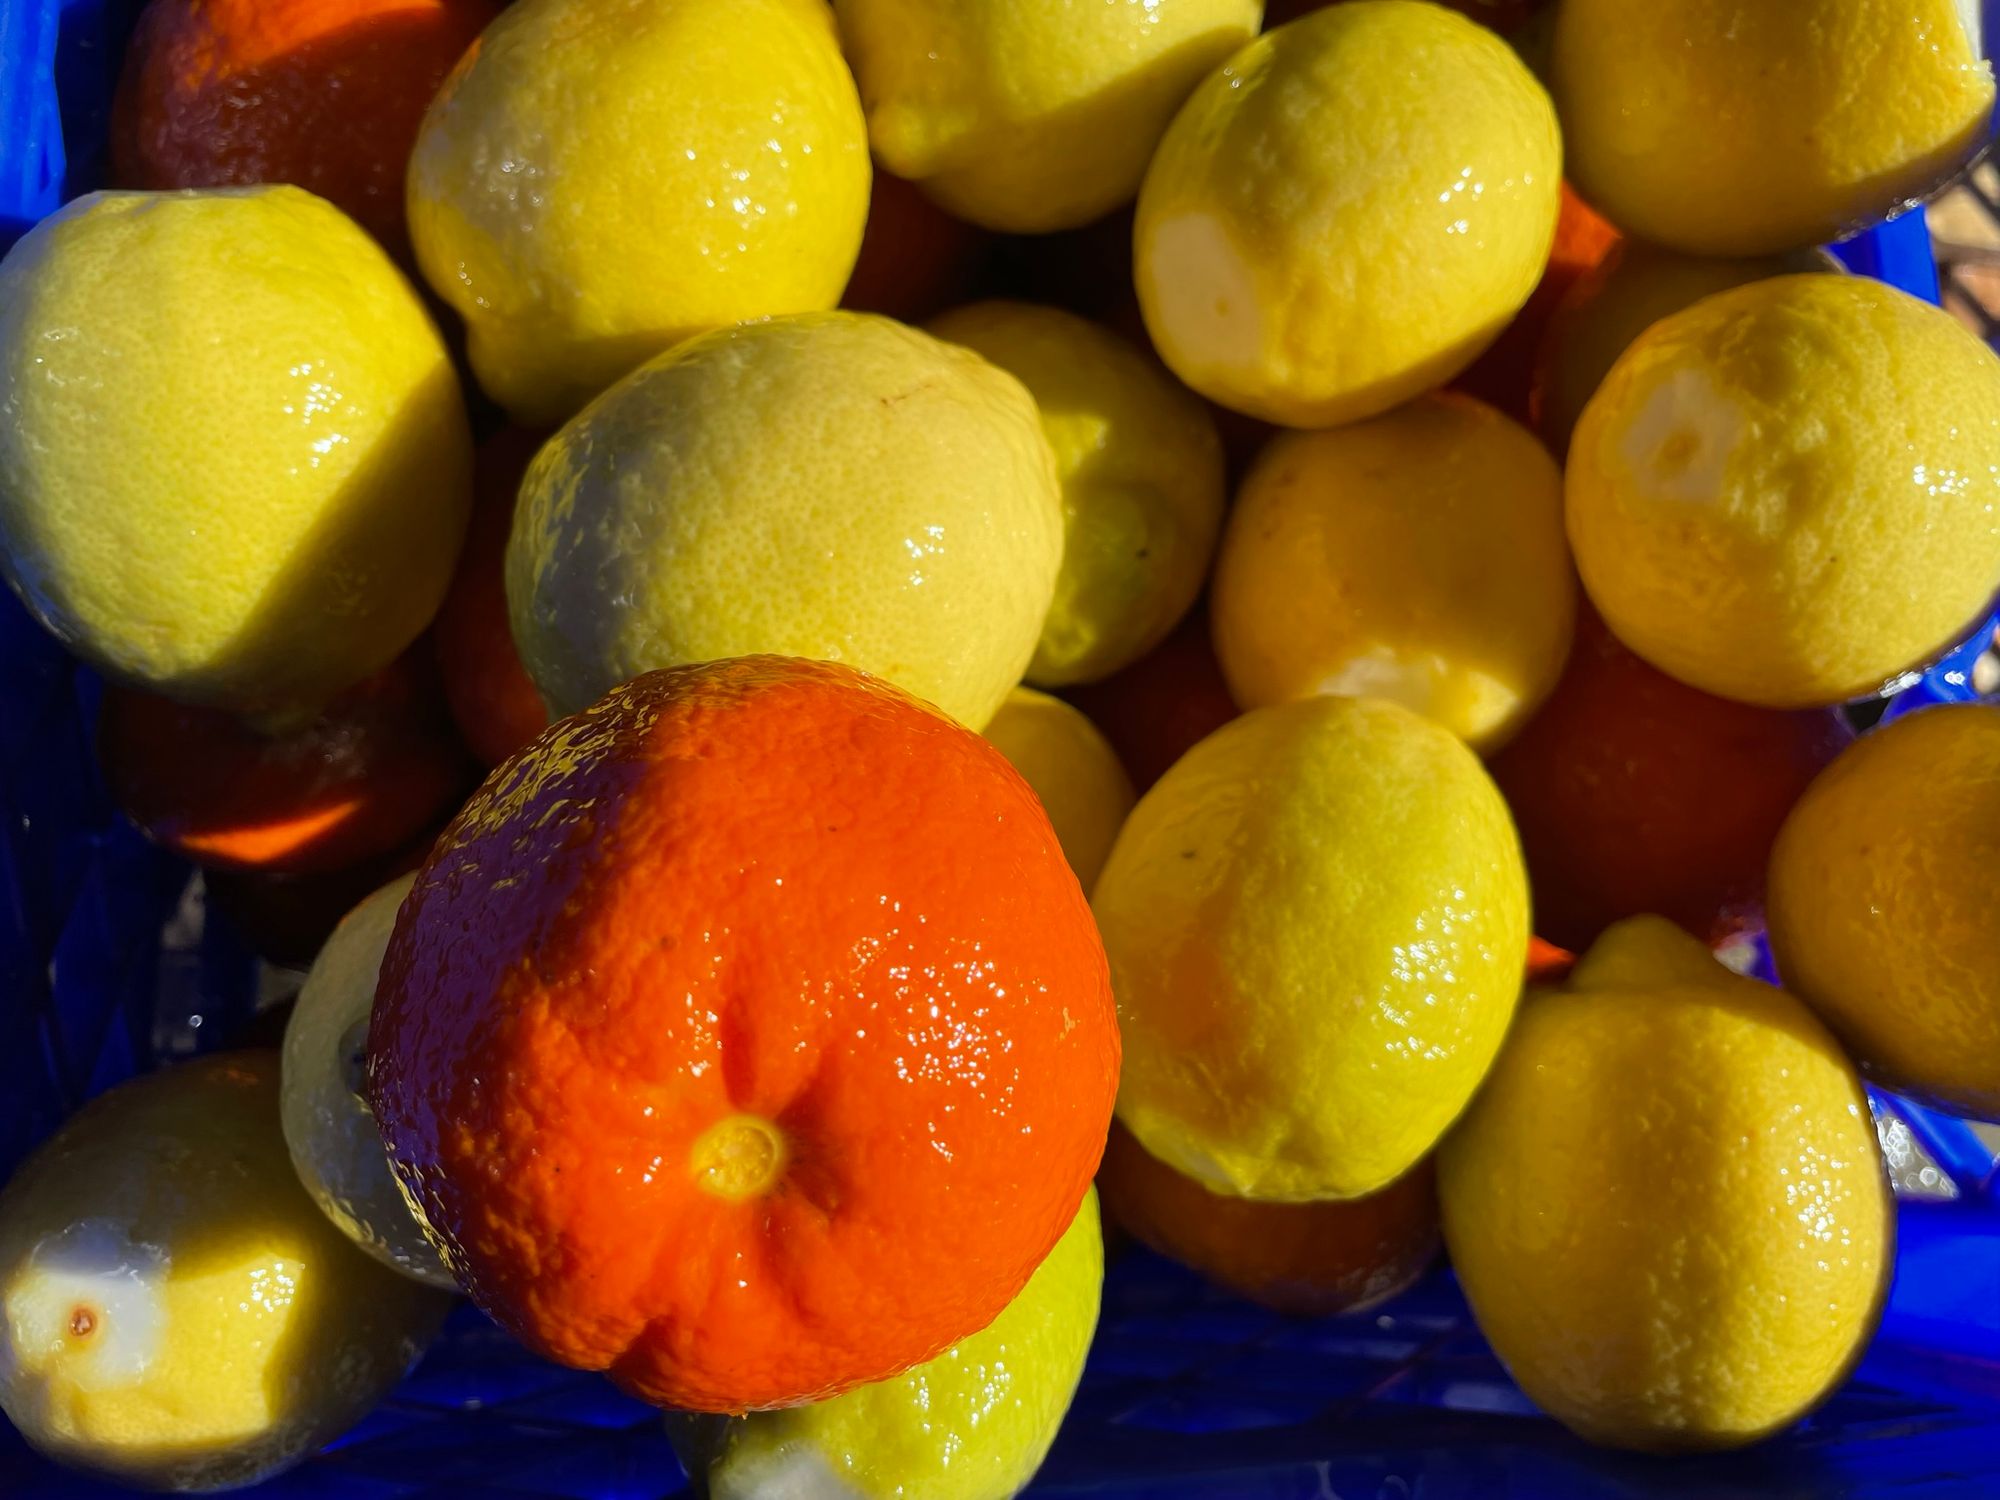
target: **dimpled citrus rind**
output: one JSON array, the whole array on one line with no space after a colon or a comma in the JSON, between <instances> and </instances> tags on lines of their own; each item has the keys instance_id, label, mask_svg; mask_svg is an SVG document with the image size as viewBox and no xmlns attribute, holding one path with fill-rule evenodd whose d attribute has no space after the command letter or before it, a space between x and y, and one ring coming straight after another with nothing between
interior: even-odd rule
<instances>
[{"instance_id":1,"label":"dimpled citrus rind","mask_svg":"<svg viewBox=\"0 0 2000 1500\"><path fill-rule=\"evenodd\" d=\"M1770 933L1786 980L1843 1039L1864 1071L1888 1087L1978 1119L2000 1118L2000 976L1994 962L2000 924L1990 900L1990 874L2000 859L2000 706L1979 703L1935 707L1907 716L1862 738L1816 781L1793 811L1773 852L1769 901Z\"/></svg>"},{"instance_id":2,"label":"dimpled citrus rind","mask_svg":"<svg viewBox=\"0 0 2000 1500\"><path fill-rule=\"evenodd\" d=\"M959 217L1005 233L1039 233L1082 226L1133 200L1155 144L1185 97L1201 78L1256 34L1262 17L1262 0L1151 0L1151 4L1070 4L1057 0L981 0L942 6L926 0L838 0L835 8L864 102L872 146L889 172L918 182L933 199Z\"/></svg>"},{"instance_id":3,"label":"dimpled citrus rind","mask_svg":"<svg viewBox=\"0 0 2000 1500\"><path fill-rule=\"evenodd\" d=\"M419 264L434 290L467 320L472 365L483 388L525 426L562 422L627 371L693 333L758 317L833 307L857 257L871 186L865 124L828 8L818 0L525 0L506 9L461 61L428 112L411 159L407 209Z\"/></svg>"},{"instance_id":4,"label":"dimpled citrus rind","mask_svg":"<svg viewBox=\"0 0 2000 1500\"><path fill-rule=\"evenodd\" d=\"M1481 1329L1530 1399L1585 1438L1608 1446L1664 1451L1740 1446L1776 1431L1810 1410L1845 1377L1864 1349L1879 1317L1893 1256L1894 1209L1861 1081L1831 1035L1790 995L1724 971L1699 942L1658 918L1638 918L1612 929L1579 967L1568 989L1531 994L1492 1074L1438 1156L1446 1245Z\"/></svg>"},{"instance_id":5,"label":"dimpled citrus rind","mask_svg":"<svg viewBox=\"0 0 2000 1500\"><path fill-rule=\"evenodd\" d=\"M695 338L635 373L549 440L525 477L506 562L512 629L529 672L556 713L571 713L644 670L763 652L840 661L891 681L977 730L1018 682L1034 651L1062 559L1062 516L1056 469L1032 398L1015 379L970 352L878 316L829 312L775 320Z\"/></svg>"},{"instance_id":6,"label":"dimpled citrus rind","mask_svg":"<svg viewBox=\"0 0 2000 1500\"><path fill-rule=\"evenodd\" d=\"M955 309L930 323L934 335L969 348L1020 379L1037 403L1061 478L1065 531L1064 562L1027 678L1044 688L1100 680L1157 646L1193 604L1207 575L1227 498L1222 444L1208 409L1146 356L1108 330L1059 309L992 300Z\"/></svg>"},{"instance_id":7,"label":"dimpled citrus rind","mask_svg":"<svg viewBox=\"0 0 2000 1500\"><path fill-rule=\"evenodd\" d=\"M1553 106L1517 56L1492 32L1458 14L1414 0L1360 0L1313 13L1252 42L1196 89L1161 143L1141 191L1135 226L1135 278L1146 325L1164 361L1184 382L1223 406L1291 427L1327 427L1372 416L1451 379L1493 340L1531 294L1548 259L1558 219L1562 152Z\"/></svg>"},{"instance_id":8,"label":"dimpled citrus rind","mask_svg":"<svg viewBox=\"0 0 2000 1500\"><path fill-rule=\"evenodd\" d=\"M764 1500L771 1495L836 1493L874 1500L920 1495L927 1500L1006 1500L1027 1486L1053 1442L1078 1384L1099 1312L1104 1256L1095 1191L1088 1194L1069 1228L1021 1291L986 1328L899 1377L858 1388L830 1401L730 1421L705 1445L716 1454L705 1467L711 1500ZM669 1417L670 1432L680 1443L691 1424ZM701 1473L700 1456L683 1447L682 1460Z\"/></svg>"},{"instance_id":9,"label":"dimpled citrus rind","mask_svg":"<svg viewBox=\"0 0 2000 1500\"><path fill-rule=\"evenodd\" d=\"M1094 908L1110 959L1125 1051L1118 1116L1152 1155L1217 1192L1284 1203L1362 1197L1413 1168L1465 1105L1499 1047L1520 989L1530 928L1520 849L1503 802L1471 752L1445 730L1386 700L1322 698L1247 713L1196 746L1138 803L1095 889Z\"/></svg>"},{"instance_id":10,"label":"dimpled citrus rind","mask_svg":"<svg viewBox=\"0 0 2000 1500\"><path fill-rule=\"evenodd\" d=\"M1566 478L1567 527L1586 591L1620 640L1663 671L1705 691L1772 708L1812 707L1869 693L1956 643L2000 590L2000 360L1943 311L1869 278L1803 275L1762 281L1711 297L1651 328L1622 356L1587 407L1573 438Z\"/></svg>"},{"instance_id":11,"label":"dimpled citrus rind","mask_svg":"<svg viewBox=\"0 0 2000 1500\"><path fill-rule=\"evenodd\" d=\"M326 1220L298 1185L279 1130L278 1053L239 1052L194 1059L122 1085L88 1104L19 1168L0 1196L0 1406L20 1434L50 1458L128 1484L163 1490L210 1490L246 1485L282 1470L351 1427L386 1395L430 1340L451 1305L450 1298L406 1280L362 1255Z\"/></svg>"},{"instance_id":12,"label":"dimpled citrus rind","mask_svg":"<svg viewBox=\"0 0 2000 1500\"><path fill-rule=\"evenodd\" d=\"M1067 1227L1096 1167L1115 1092L1119 1044L1102 951L1083 897L1031 792L993 747L893 688L831 664L758 658L649 674L551 729L497 770L438 844L405 905L384 964L370 1038L371 1096L397 1175L421 1206L448 1264L484 1308L536 1350L664 1405L724 1413L794 1404L895 1375L991 1322Z\"/></svg>"},{"instance_id":13,"label":"dimpled citrus rind","mask_svg":"<svg viewBox=\"0 0 2000 1500\"><path fill-rule=\"evenodd\" d=\"M1630 234L1701 256L1743 256L1775 253L1839 239L1927 194L1954 173L1986 138L1995 95L1991 66L1978 55L1976 8L1969 0L1799 0L1749 7L1727 0L1659 0L1637 7L1624 0L1567 0L1556 19L1551 75L1570 150L1569 174L1587 198Z\"/></svg>"},{"instance_id":14,"label":"dimpled citrus rind","mask_svg":"<svg viewBox=\"0 0 2000 1500\"><path fill-rule=\"evenodd\" d=\"M428 623L447 587L469 511L470 441L455 372L419 300L386 255L336 208L297 188L280 186L177 193L93 192L41 221L0 265L0 572L33 612L69 649L109 675L183 700L261 716L306 717L342 689L387 665Z\"/></svg>"},{"instance_id":15,"label":"dimpled citrus rind","mask_svg":"<svg viewBox=\"0 0 2000 1500\"><path fill-rule=\"evenodd\" d=\"M1484 753L1500 748L1553 690L1567 658L1574 626L1576 591L1564 529L1561 472L1532 433L1470 396L1438 392L1366 422L1326 432L1280 434L1260 457L1238 495L1218 559L1210 606L1216 652L1237 703L1254 708L1322 693L1390 698L1432 719Z\"/></svg>"}]
</instances>

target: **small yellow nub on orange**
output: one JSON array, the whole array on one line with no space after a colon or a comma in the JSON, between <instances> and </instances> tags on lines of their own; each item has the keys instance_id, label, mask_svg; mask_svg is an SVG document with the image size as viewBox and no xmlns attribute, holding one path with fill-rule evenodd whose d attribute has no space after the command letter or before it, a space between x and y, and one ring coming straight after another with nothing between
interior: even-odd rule
<instances>
[{"instance_id":1,"label":"small yellow nub on orange","mask_svg":"<svg viewBox=\"0 0 2000 1500\"><path fill-rule=\"evenodd\" d=\"M764 1193L775 1184L786 1166L788 1154L783 1136L770 1122L752 1115L733 1115L713 1125L697 1139L690 1156L690 1167L700 1188L728 1201L740 1201Z\"/></svg>"}]
</instances>

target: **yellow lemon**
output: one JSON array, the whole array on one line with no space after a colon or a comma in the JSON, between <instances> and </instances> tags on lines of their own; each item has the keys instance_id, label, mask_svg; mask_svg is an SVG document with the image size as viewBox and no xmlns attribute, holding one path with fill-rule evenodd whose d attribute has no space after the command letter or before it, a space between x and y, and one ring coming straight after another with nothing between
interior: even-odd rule
<instances>
[{"instance_id":1,"label":"yellow lemon","mask_svg":"<svg viewBox=\"0 0 2000 1500\"><path fill-rule=\"evenodd\" d=\"M350 1427L389 1391L428 1342L451 1304L447 1296L397 1275L364 1255L330 1224L298 1185L279 1130L279 1065L274 1051L206 1057L124 1085L88 1106L27 1161L0 1194L0 1409L28 1441L52 1458L132 1484L172 1491L245 1486L286 1467Z\"/></svg>"},{"instance_id":2,"label":"yellow lemon","mask_svg":"<svg viewBox=\"0 0 2000 1500\"><path fill-rule=\"evenodd\" d=\"M277 720L308 717L337 692L385 666L430 622L452 577L470 506L470 441L455 372L416 294L377 245L328 202L284 186L177 193L92 193L40 223L0 263L0 572L66 646L108 674L177 698Z\"/></svg>"},{"instance_id":3,"label":"yellow lemon","mask_svg":"<svg viewBox=\"0 0 2000 1500\"><path fill-rule=\"evenodd\" d=\"M1576 592L1564 531L1561 473L1540 443L1516 422L1469 396L1437 393L1360 424L1327 432L1283 434L1271 443L1246 479L1229 521L1211 596L1211 621L1218 659L1237 702L1249 709L1324 694L1391 698L1438 722L1483 752L1499 748L1554 688L1570 647Z\"/></svg>"},{"instance_id":4,"label":"yellow lemon","mask_svg":"<svg viewBox=\"0 0 2000 1500\"><path fill-rule=\"evenodd\" d=\"M899 1377L867 1385L827 1401L740 1417L669 1416L669 1432L684 1463L713 1500L766 1500L780 1496L837 1496L844 1500L1008 1500L1028 1484L1053 1442L1081 1377L1099 1311L1103 1256L1097 1195L1091 1190L1069 1228L1018 1295L989 1326Z\"/></svg>"},{"instance_id":5,"label":"yellow lemon","mask_svg":"<svg viewBox=\"0 0 2000 1500\"><path fill-rule=\"evenodd\" d=\"M1963 0L1565 0L1556 19L1550 74L1570 146L1569 173L1586 198L1629 233L1694 254L1740 256L1771 254L1841 237L1927 193L1954 173L1984 139L1994 105L1994 76L1981 54L1977 5Z\"/></svg>"},{"instance_id":6,"label":"yellow lemon","mask_svg":"<svg viewBox=\"0 0 2000 1500\"><path fill-rule=\"evenodd\" d=\"M985 727L985 737L999 749L1040 798L1067 859L1086 892L1091 889L1136 798L1132 783L1109 743L1083 713L1060 699L1026 688L1016 688Z\"/></svg>"},{"instance_id":7,"label":"yellow lemon","mask_svg":"<svg viewBox=\"0 0 2000 1500\"><path fill-rule=\"evenodd\" d=\"M1258 32L1263 0L1100 0L834 0L841 32L861 90L870 139L883 164L959 217L1005 233L1037 233L1081 226L1132 200L1150 156L1175 111L1200 79Z\"/></svg>"},{"instance_id":8,"label":"yellow lemon","mask_svg":"<svg viewBox=\"0 0 2000 1500\"><path fill-rule=\"evenodd\" d=\"M1829 253L1816 249L1779 256L1730 259L1691 256L1635 240L1624 240L1566 293L1549 320L1537 358L1531 402L1538 430L1558 452L1565 452L1583 409L1619 357L1648 327L1714 294L1775 276L1842 269Z\"/></svg>"},{"instance_id":9,"label":"yellow lemon","mask_svg":"<svg viewBox=\"0 0 2000 1500\"><path fill-rule=\"evenodd\" d=\"M1619 360L1585 410L1572 441L1566 478L1567 527L1586 590L1614 632L1653 665L1701 690L1767 707L1825 705L1872 691L1954 643L2000 588L2000 361L1945 312L1868 278L1805 275L1762 281L1713 296L1649 329Z\"/></svg>"},{"instance_id":10,"label":"yellow lemon","mask_svg":"<svg viewBox=\"0 0 2000 1500\"><path fill-rule=\"evenodd\" d=\"M1322 697L1247 713L1191 749L1137 805L1097 883L1093 902L1111 966L1124 1052L1117 1114L1150 1155L1221 1194L1295 1202L1363 1197L1410 1171L1464 1107L1499 1049L1520 991L1529 934L1528 893L1519 844L1503 800L1470 750L1442 728L1389 701Z\"/></svg>"},{"instance_id":11,"label":"yellow lemon","mask_svg":"<svg viewBox=\"0 0 2000 1500\"><path fill-rule=\"evenodd\" d=\"M1928 708L1860 739L1817 779L1788 820L1773 853L1768 900L1771 936L1784 978L1846 1042L1865 1072L1885 1085L1957 1112L2000 1120L2000 910L1993 901L1994 872L2000 869L2000 705L1975 703Z\"/></svg>"},{"instance_id":12,"label":"yellow lemon","mask_svg":"<svg viewBox=\"0 0 2000 1500\"><path fill-rule=\"evenodd\" d=\"M454 1292L458 1286L426 1237L390 1170L374 1116L365 1099L365 1061L368 1028L379 971L402 902L415 882L411 873L377 890L348 913L322 947L298 995L283 1038L282 1128L300 1182L326 1215L347 1237L378 1261L429 1285Z\"/></svg>"},{"instance_id":13,"label":"yellow lemon","mask_svg":"<svg viewBox=\"0 0 2000 1500\"><path fill-rule=\"evenodd\" d=\"M554 425L644 360L698 331L769 315L830 308L839 300L858 253L871 187L865 123L825 0L523 0L503 10L447 80L426 115L409 164L408 215L418 262L434 290L467 320L472 365L483 388L525 426Z\"/></svg>"},{"instance_id":14,"label":"yellow lemon","mask_svg":"<svg viewBox=\"0 0 2000 1500\"><path fill-rule=\"evenodd\" d=\"M540 452L524 481L506 561L510 616L524 663L553 710L568 715L645 670L747 654L771 653L845 662L895 683L977 730L1019 680L1035 648L1062 557L1062 518L1057 472L1032 399L1017 380L968 351L870 314L822 313L779 319L697 337L634 373L559 432Z\"/></svg>"},{"instance_id":15,"label":"yellow lemon","mask_svg":"<svg viewBox=\"0 0 2000 1500\"><path fill-rule=\"evenodd\" d=\"M1439 1185L1447 1248L1482 1331L1530 1398L1591 1442L1652 1451L1729 1447L1756 1440L1796 1420L1833 1390L1860 1357L1880 1313L1892 1262L1894 1209L1862 1083L1835 1041L1797 999L1723 969L1699 942L1660 918L1642 916L1607 931L1563 989L1532 994L1480 1096L1439 1152Z\"/></svg>"},{"instance_id":16,"label":"yellow lemon","mask_svg":"<svg viewBox=\"0 0 2000 1500\"><path fill-rule=\"evenodd\" d=\"M1163 359L1185 383L1224 406L1290 427L1323 427L1372 416L1451 379L1495 338L1533 291L1549 258L1559 211L1561 144L1549 97L1497 35L1461 15L1417 0L1354 0L1280 27L1243 49L1195 91L1161 142L1140 194L1135 231L1135 276L1145 322Z\"/></svg>"},{"instance_id":17,"label":"yellow lemon","mask_svg":"<svg viewBox=\"0 0 2000 1500\"><path fill-rule=\"evenodd\" d=\"M968 347L1020 379L1036 399L1061 479L1065 526L1064 562L1028 679L1050 687L1100 680L1158 646L1194 602L1206 576L1224 511L1226 481L1222 445L1208 409L1150 360L1107 329L1055 308L989 301L948 312L929 326L936 336Z\"/></svg>"}]
</instances>

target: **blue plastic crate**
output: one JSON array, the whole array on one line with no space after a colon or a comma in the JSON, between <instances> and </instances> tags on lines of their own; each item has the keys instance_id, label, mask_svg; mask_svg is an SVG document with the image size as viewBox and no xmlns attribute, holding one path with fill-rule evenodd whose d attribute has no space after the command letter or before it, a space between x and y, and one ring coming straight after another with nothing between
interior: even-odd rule
<instances>
[{"instance_id":1,"label":"blue plastic crate","mask_svg":"<svg viewBox=\"0 0 2000 1500\"><path fill-rule=\"evenodd\" d=\"M2000 1496L2000 1218L1993 1153L1967 1123L1877 1096L1887 1144L1911 1194L1901 1207L1896 1284L1880 1336L1857 1375L1809 1422L1745 1455L1660 1461L1596 1452L1533 1411L1480 1338L1447 1271L1372 1314L1317 1321L1285 1320L1225 1296L1158 1258L1135 1253L1111 1269L1098 1338L1072 1415L1032 1494L1049 1497L1367 1497L1371 1500L1549 1500L1560 1497ZM191 898L191 873L141 840L108 803L88 751L97 686L0 590L0 1179L80 1101L143 1068L225 1038L255 1005L256 964ZM662 1500L688 1491L655 1414L605 1383L530 1357L468 1306L387 1405L311 1462L258 1488L275 1500ZM0 247L101 176L107 99L137 0L0 0ZM1838 248L1851 267L1935 300L1938 282L1922 213L1914 212ZM72 1500L125 1493L46 1466L0 1422L0 1495L12 1500ZM1971 666L1994 633L1992 623L1894 698L1886 713L1972 697Z\"/></svg>"}]
</instances>

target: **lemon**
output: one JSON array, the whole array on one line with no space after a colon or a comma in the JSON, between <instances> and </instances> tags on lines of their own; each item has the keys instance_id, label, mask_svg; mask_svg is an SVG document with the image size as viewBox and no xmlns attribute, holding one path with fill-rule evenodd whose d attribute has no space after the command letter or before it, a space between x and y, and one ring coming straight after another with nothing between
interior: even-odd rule
<instances>
[{"instance_id":1,"label":"lemon","mask_svg":"<svg viewBox=\"0 0 2000 1500\"><path fill-rule=\"evenodd\" d=\"M834 0L842 35L861 90L872 146L888 171L917 183L946 210L987 228L1014 233L1037 233L1081 226L1132 200L1153 150L1178 106L1200 79L1258 32L1263 0L959 0Z\"/></svg>"},{"instance_id":2,"label":"lemon","mask_svg":"<svg viewBox=\"0 0 2000 1500\"><path fill-rule=\"evenodd\" d=\"M1061 700L1025 687L1015 689L985 728L985 736L1023 776L1043 804L1065 855L1086 893L1091 889L1136 798L1132 783L1109 743L1084 714Z\"/></svg>"},{"instance_id":3,"label":"lemon","mask_svg":"<svg viewBox=\"0 0 2000 1500\"><path fill-rule=\"evenodd\" d=\"M1530 926L1521 851L1504 803L1472 752L1442 728L1390 701L1323 697L1249 712L1196 745L1139 801L1098 881L1093 902L1110 962L1124 1051L1117 1115L1152 1156L1219 1193L1293 1202L1362 1197L1412 1169L1467 1103L1499 1048L1521 987Z\"/></svg>"},{"instance_id":4,"label":"lemon","mask_svg":"<svg viewBox=\"0 0 2000 1500\"><path fill-rule=\"evenodd\" d=\"M1653 324L1719 292L1780 275L1842 270L1838 262L1822 250L1740 259L1696 257L1634 240L1625 240L1569 290L1551 316L1538 354L1531 400L1539 432L1560 451L1565 451L1581 413L1621 354Z\"/></svg>"},{"instance_id":5,"label":"lemon","mask_svg":"<svg viewBox=\"0 0 2000 1500\"><path fill-rule=\"evenodd\" d=\"M1663 671L1707 692L1777 709L1823 705L1870 692L1955 642L2000 588L2000 361L1945 312L1868 278L1805 275L1762 281L1711 297L1649 329L1620 359L1586 408L1572 441L1566 480L1567 527L1586 590L1620 640Z\"/></svg>"},{"instance_id":6,"label":"lemon","mask_svg":"<svg viewBox=\"0 0 2000 1500\"><path fill-rule=\"evenodd\" d=\"M1161 357L1186 384L1224 406L1290 427L1324 427L1372 416L1451 379L1496 337L1532 292L1550 255L1559 211L1561 148L1553 107L1533 76L1499 37L1463 16L1417 0L1354 0L1283 25L1243 49L1196 90L1163 138L1140 193L1135 230L1135 276L1144 319Z\"/></svg>"},{"instance_id":7,"label":"lemon","mask_svg":"<svg viewBox=\"0 0 2000 1500\"><path fill-rule=\"evenodd\" d=\"M30 1158L0 1194L0 1408L26 1439L52 1459L155 1490L203 1490L250 1484L289 1465L351 1426L389 1391L435 1332L451 1299L386 1270L351 1246L299 1188L279 1132L279 1064L274 1051L206 1057L124 1085L89 1106Z\"/></svg>"},{"instance_id":8,"label":"lemon","mask_svg":"<svg viewBox=\"0 0 2000 1500\"><path fill-rule=\"evenodd\" d=\"M1019 1293L989 1326L906 1373L819 1403L738 1417L668 1416L669 1431L684 1463L712 1500L766 1500L789 1496L847 1500L1008 1500L1028 1484L1052 1444L1077 1387L1098 1316L1104 1262L1097 1195L1092 1189L1059 1242Z\"/></svg>"},{"instance_id":9,"label":"lemon","mask_svg":"<svg viewBox=\"0 0 2000 1500\"><path fill-rule=\"evenodd\" d=\"M1881 1309L1892 1261L1893 1208L1862 1083L1837 1044L1796 998L1726 971L1697 941L1659 917L1636 917L1608 931L1562 989L1532 994L1485 1088L1438 1156L1445 1242L1480 1327L1527 1395L1585 1439L1655 1452L1749 1443L1796 1420L1833 1389L1861 1355Z\"/></svg>"},{"instance_id":10,"label":"lemon","mask_svg":"<svg viewBox=\"0 0 2000 1500\"><path fill-rule=\"evenodd\" d=\"M865 123L825 0L521 0L501 13L445 83L422 123L409 167L408 215L419 266L435 291L466 319L472 365L484 389L525 426L553 426L644 360L698 331L767 315L830 308L838 302L858 253L871 187Z\"/></svg>"},{"instance_id":11,"label":"lemon","mask_svg":"<svg viewBox=\"0 0 2000 1500\"><path fill-rule=\"evenodd\" d=\"M1146 357L1109 330L1056 308L988 301L951 311L929 325L936 336L972 349L1022 381L1037 402L1060 475L1065 523L1064 562L1028 679L1047 688L1100 680L1158 646L1194 602L1206 576L1223 515L1226 483L1222 445L1207 408Z\"/></svg>"},{"instance_id":12,"label":"lemon","mask_svg":"<svg viewBox=\"0 0 2000 1500\"><path fill-rule=\"evenodd\" d=\"M333 206L297 188L282 186L178 193L92 193L40 223L0 261L0 570L30 608L73 651L112 676L188 701L276 719L306 719L334 694L389 663L429 623L449 583L470 509L470 441L456 378L446 350L416 295L381 249Z\"/></svg>"},{"instance_id":13,"label":"lemon","mask_svg":"<svg viewBox=\"0 0 2000 1500\"><path fill-rule=\"evenodd\" d=\"M390 1171L375 1119L364 1095L367 1033L379 971L402 902L415 882L414 872L382 886L348 913L322 947L298 995L283 1039L282 1129L300 1182L325 1214L348 1238L377 1260L431 1286L454 1291L458 1287L419 1226Z\"/></svg>"},{"instance_id":14,"label":"lemon","mask_svg":"<svg viewBox=\"0 0 2000 1500\"><path fill-rule=\"evenodd\" d=\"M1586 197L1628 232L1696 255L1767 255L1834 239L1922 196L1951 176L1984 139L1995 99L1992 72L1981 56L1977 5L1962 0L1565 0L1556 21L1550 74L1570 146L1569 175Z\"/></svg>"},{"instance_id":15,"label":"lemon","mask_svg":"<svg viewBox=\"0 0 2000 1500\"><path fill-rule=\"evenodd\" d=\"M2000 911L1992 902L1994 870L2000 869L2000 704L1971 703L1936 707L1907 716L1859 740L1820 776L1793 811L1773 852L1768 899L1770 932L1784 979L1840 1035L1871 1078L1958 1113L2000 1120Z\"/></svg>"},{"instance_id":16,"label":"lemon","mask_svg":"<svg viewBox=\"0 0 2000 1500\"><path fill-rule=\"evenodd\" d=\"M524 480L506 561L510 616L524 663L554 711L569 714L645 670L767 652L841 662L886 678L978 730L1019 680L1035 648L1062 557L1062 516L1056 469L1032 399L1016 380L970 352L874 315L821 312L720 331L689 341L624 380L543 447Z\"/></svg>"},{"instance_id":17,"label":"lemon","mask_svg":"<svg viewBox=\"0 0 2000 1500\"><path fill-rule=\"evenodd\" d=\"M1238 704L1250 709L1324 693L1390 698L1436 721L1483 752L1499 748L1554 688L1571 645L1576 593L1564 531L1561 473L1536 438L1500 412L1468 396L1435 393L1366 422L1328 432L1282 434L1266 449L1247 478L1230 517L1210 602L1216 654Z\"/></svg>"}]
</instances>

